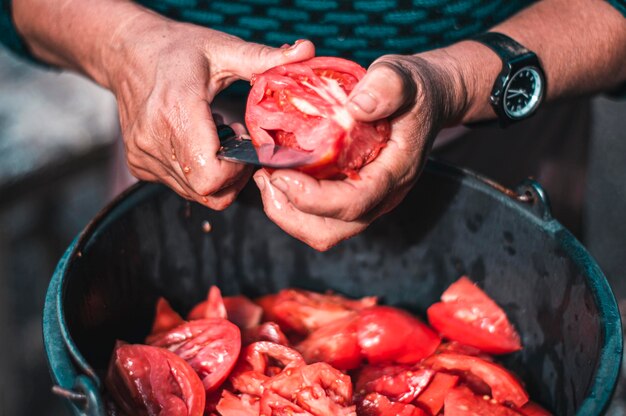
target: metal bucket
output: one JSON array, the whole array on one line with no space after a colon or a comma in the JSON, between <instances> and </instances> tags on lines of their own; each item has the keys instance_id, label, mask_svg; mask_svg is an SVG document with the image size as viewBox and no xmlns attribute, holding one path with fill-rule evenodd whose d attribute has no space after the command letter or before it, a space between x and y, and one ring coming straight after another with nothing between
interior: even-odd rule
<instances>
[{"instance_id":1,"label":"metal bucket","mask_svg":"<svg viewBox=\"0 0 626 416\"><path fill-rule=\"evenodd\" d=\"M322 254L286 235L264 216L256 190L248 187L233 206L220 213L183 200L164 186L149 184L135 186L101 212L67 249L52 278L46 300L43 327L48 360L56 390L67 397L76 415L105 415L101 378L116 339L140 343L150 329L157 297L164 296L183 314L204 297L209 286L216 283L226 295L243 293L254 296L293 286L316 290L332 290L352 296L380 295L385 302L423 314L427 306L436 301L441 292L462 274L469 274L503 307L522 335L524 350L506 357L504 362L524 380L532 397L557 415L601 415L610 400L618 376L622 350L622 333L617 304L603 273L582 245L551 216L547 200L540 186L530 180L514 192L501 187L471 173L430 161L418 184L397 209L374 223L366 232Z\"/></svg>"}]
</instances>

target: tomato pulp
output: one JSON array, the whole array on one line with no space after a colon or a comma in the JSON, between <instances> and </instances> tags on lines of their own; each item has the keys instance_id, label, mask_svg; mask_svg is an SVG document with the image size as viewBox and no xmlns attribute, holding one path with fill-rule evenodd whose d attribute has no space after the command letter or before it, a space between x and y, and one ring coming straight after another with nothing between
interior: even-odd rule
<instances>
[{"instance_id":1,"label":"tomato pulp","mask_svg":"<svg viewBox=\"0 0 626 416\"><path fill-rule=\"evenodd\" d=\"M252 78L252 86L247 103L245 121L255 147L259 150L264 145L278 145L311 153L312 162L297 169L319 178L332 178L346 176L355 177L359 169L376 157L390 136L390 125L387 119L371 123L357 121L350 115L345 106L348 96L366 72L364 68L349 60L331 57L317 57L302 62L278 66ZM288 162L289 155L259 153L260 161Z\"/></svg>"}]
</instances>

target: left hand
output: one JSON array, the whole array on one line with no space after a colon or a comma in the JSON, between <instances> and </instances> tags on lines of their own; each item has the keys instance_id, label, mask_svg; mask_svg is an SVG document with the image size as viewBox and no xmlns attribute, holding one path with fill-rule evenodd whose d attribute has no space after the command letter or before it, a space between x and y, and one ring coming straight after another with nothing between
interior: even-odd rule
<instances>
[{"instance_id":1,"label":"left hand","mask_svg":"<svg viewBox=\"0 0 626 416\"><path fill-rule=\"evenodd\" d=\"M371 65L366 75L355 88L348 100L346 106L356 120L373 121L392 116L392 127L390 139L377 158L360 170L358 179L330 180L319 180L294 170L277 170L270 174L264 170L257 171L254 178L260 190L266 215L286 232L318 250L323 251L361 232L377 218L393 209L401 202L413 185L422 169L436 134L446 124L450 124L459 118L457 107L462 90L455 85L454 74L450 72L454 65L440 65L431 60L416 56L387 55L381 58Z\"/></svg>"}]
</instances>

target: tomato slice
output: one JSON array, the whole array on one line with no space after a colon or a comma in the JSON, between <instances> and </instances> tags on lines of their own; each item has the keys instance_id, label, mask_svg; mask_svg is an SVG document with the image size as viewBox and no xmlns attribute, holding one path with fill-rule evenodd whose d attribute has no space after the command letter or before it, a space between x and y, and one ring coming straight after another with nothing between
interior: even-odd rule
<instances>
[{"instance_id":1,"label":"tomato slice","mask_svg":"<svg viewBox=\"0 0 626 416\"><path fill-rule=\"evenodd\" d=\"M220 318L211 318L191 321L165 332L148 338L147 343L151 345L168 349L187 361L200 377L207 392L217 389L221 385L235 365L241 348L241 337L239 328L227 320Z\"/></svg>"},{"instance_id":2,"label":"tomato slice","mask_svg":"<svg viewBox=\"0 0 626 416\"><path fill-rule=\"evenodd\" d=\"M523 406L528 400L528 394L516 378L507 370L503 367L495 363L487 361L477 357L448 353L444 353L434 355L426 359L424 364L430 366L435 370L444 370L462 372L468 372L481 379L490 387L493 398L500 403L510 403L518 407Z\"/></svg>"},{"instance_id":3,"label":"tomato slice","mask_svg":"<svg viewBox=\"0 0 626 416\"><path fill-rule=\"evenodd\" d=\"M297 345L296 349L301 352L304 358L307 363L322 362L326 362L330 364L334 367L341 370L350 370L359 367L362 361L361 350L358 343L357 333L358 323L358 316L355 314L330 323L325 326L319 328L308 335L306 339Z\"/></svg>"},{"instance_id":4,"label":"tomato slice","mask_svg":"<svg viewBox=\"0 0 626 416\"><path fill-rule=\"evenodd\" d=\"M144 345L134 345L118 343L114 351L107 374L106 384L117 404L121 407L125 414L140 415L185 416L202 416L205 406L205 394L203 385L199 378L192 368L182 359L168 350Z\"/></svg>"},{"instance_id":5,"label":"tomato slice","mask_svg":"<svg viewBox=\"0 0 626 416\"><path fill-rule=\"evenodd\" d=\"M363 354L370 363L392 362L403 363L416 363L432 354L437 348L441 341L438 335L419 319L404 311L396 308L385 306L375 306L359 312L359 318L357 334L359 345Z\"/></svg>"},{"instance_id":6,"label":"tomato slice","mask_svg":"<svg viewBox=\"0 0 626 416\"><path fill-rule=\"evenodd\" d=\"M358 82L366 73L365 69L352 61L331 57L317 57L306 61L276 67L252 77L252 86L247 103L245 121L254 144L258 148L266 144L276 144L310 152L314 161L298 169L320 178L328 178L346 175L354 176L358 169L375 158L390 136L390 125L386 119L372 123L359 122L353 119L345 107L348 96ZM258 152L261 162L267 156L264 152ZM285 160L272 160L276 162Z\"/></svg>"},{"instance_id":7,"label":"tomato slice","mask_svg":"<svg viewBox=\"0 0 626 416\"><path fill-rule=\"evenodd\" d=\"M179 314L173 310L166 298L160 297L157 302L155 317L152 328L151 334L156 334L167 331L185 322Z\"/></svg>"},{"instance_id":8,"label":"tomato slice","mask_svg":"<svg viewBox=\"0 0 626 416\"><path fill-rule=\"evenodd\" d=\"M482 397L475 395L468 387L460 386L451 390L447 395L445 399L444 409L446 416L481 416L485 415L496 416L520 416L520 413L510 408L500 404L486 396Z\"/></svg>"},{"instance_id":9,"label":"tomato slice","mask_svg":"<svg viewBox=\"0 0 626 416\"><path fill-rule=\"evenodd\" d=\"M437 415L443 407L445 398L450 389L454 387L457 384L459 377L455 375L443 373L436 373L426 388L417 398L416 403L422 407L430 411L430 414Z\"/></svg>"},{"instance_id":10,"label":"tomato slice","mask_svg":"<svg viewBox=\"0 0 626 416\"><path fill-rule=\"evenodd\" d=\"M519 335L501 308L486 294L466 277L464 276L449 287L441 296L442 302L436 303L430 306L427 311L428 319L431 325L446 338L477 348L484 352L495 354L503 354L517 351L522 348Z\"/></svg>"},{"instance_id":11,"label":"tomato slice","mask_svg":"<svg viewBox=\"0 0 626 416\"><path fill-rule=\"evenodd\" d=\"M386 396L378 393L369 393L358 406L358 414L361 416L428 416L423 410L410 404L395 402L390 401Z\"/></svg>"},{"instance_id":12,"label":"tomato slice","mask_svg":"<svg viewBox=\"0 0 626 416\"><path fill-rule=\"evenodd\" d=\"M353 312L375 305L378 300L374 297L368 297L357 300L353 300L337 294L322 294L299 289L287 289L280 291L277 297L268 302L271 312L265 314L271 316L285 331L292 331L305 335L332 322L354 314Z\"/></svg>"}]
</instances>

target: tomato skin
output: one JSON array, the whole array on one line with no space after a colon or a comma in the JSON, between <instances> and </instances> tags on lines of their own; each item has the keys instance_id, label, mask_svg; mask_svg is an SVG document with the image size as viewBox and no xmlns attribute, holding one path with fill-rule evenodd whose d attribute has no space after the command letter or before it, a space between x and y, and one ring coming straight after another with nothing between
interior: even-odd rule
<instances>
[{"instance_id":1,"label":"tomato skin","mask_svg":"<svg viewBox=\"0 0 626 416\"><path fill-rule=\"evenodd\" d=\"M477 348L484 352L492 354L504 354L518 351L522 348L519 335L502 310L491 298L467 278L463 276L449 287L441 296L442 302L435 303L428 308L427 313L429 323L441 334L448 339Z\"/></svg>"},{"instance_id":2,"label":"tomato skin","mask_svg":"<svg viewBox=\"0 0 626 416\"><path fill-rule=\"evenodd\" d=\"M176 313L165 298L161 297L157 301L155 317L152 328L151 334L156 334L167 331L185 322L177 312Z\"/></svg>"},{"instance_id":3,"label":"tomato skin","mask_svg":"<svg viewBox=\"0 0 626 416\"><path fill-rule=\"evenodd\" d=\"M150 337L145 341L151 345L168 349L187 361L200 376L207 392L218 389L235 365L241 348L241 337L239 328L224 318L211 318L191 321L181 325L167 332Z\"/></svg>"},{"instance_id":4,"label":"tomato skin","mask_svg":"<svg viewBox=\"0 0 626 416\"><path fill-rule=\"evenodd\" d=\"M446 416L482 416L486 415L495 416L520 416L520 413L510 408L500 404L492 400L475 395L468 387L460 386L450 390L445 399L444 407Z\"/></svg>"},{"instance_id":5,"label":"tomato skin","mask_svg":"<svg viewBox=\"0 0 626 416\"><path fill-rule=\"evenodd\" d=\"M358 406L358 414L361 416L428 416L423 410L410 404L400 403L391 401L384 395L377 393L369 393Z\"/></svg>"},{"instance_id":6,"label":"tomato skin","mask_svg":"<svg viewBox=\"0 0 626 416\"><path fill-rule=\"evenodd\" d=\"M269 341L278 344L288 346L290 345L289 341L286 336L281 330L279 325L273 322L266 322L257 326L249 328L244 328L242 331L242 345L246 346L255 342L262 341Z\"/></svg>"},{"instance_id":7,"label":"tomato skin","mask_svg":"<svg viewBox=\"0 0 626 416\"><path fill-rule=\"evenodd\" d=\"M423 408L429 410L431 415L437 415L443 407L445 398L450 389L454 387L457 384L459 377L455 375L443 373L436 373L426 388L417 398L416 403L420 405Z\"/></svg>"},{"instance_id":8,"label":"tomato skin","mask_svg":"<svg viewBox=\"0 0 626 416\"><path fill-rule=\"evenodd\" d=\"M106 382L108 388L117 403L125 413L140 416L146 415L175 416L202 416L205 406L205 396L203 384L192 368L184 360L167 350L150 346L123 344L118 342L114 351L108 371Z\"/></svg>"},{"instance_id":9,"label":"tomato skin","mask_svg":"<svg viewBox=\"0 0 626 416\"><path fill-rule=\"evenodd\" d=\"M374 159L390 136L390 125L386 119L371 123L355 121L345 107L348 95L366 72L360 65L344 59L331 57L317 57L306 61L278 66L252 78L252 86L247 103L245 121L254 144L259 150L263 144L277 144L311 152L315 161L297 169L319 178L330 178L342 176L354 176L359 168ZM262 162L266 156L259 151L259 158Z\"/></svg>"},{"instance_id":10,"label":"tomato skin","mask_svg":"<svg viewBox=\"0 0 626 416\"><path fill-rule=\"evenodd\" d=\"M441 342L439 336L419 319L402 310L386 306L375 306L359 312L359 320L357 332L359 345L364 356L372 364L385 362L408 363L416 363L432 354Z\"/></svg>"},{"instance_id":11,"label":"tomato skin","mask_svg":"<svg viewBox=\"0 0 626 416\"><path fill-rule=\"evenodd\" d=\"M483 380L491 388L491 394L495 400L501 403L511 403L517 407L521 407L528 402L528 394L516 378L507 370L498 364L487 361L477 357L448 353L442 353L431 356L424 361L425 366L429 366L435 370L445 370L452 371L469 372Z\"/></svg>"},{"instance_id":12,"label":"tomato skin","mask_svg":"<svg viewBox=\"0 0 626 416\"><path fill-rule=\"evenodd\" d=\"M326 362L338 369L343 370L350 370L358 368L362 362L361 350L358 343L357 333L358 321L357 314L332 322L325 326L319 328L311 333L296 347L302 354L306 362L310 364L316 362Z\"/></svg>"},{"instance_id":13,"label":"tomato skin","mask_svg":"<svg viewBox=\"0 0 626 416\"><path fill-rule=\"evenodd\" d=\"M188 320L193 320L211 318L227 318L227 311L220 290L217 286L211 286L207 296L207 300L196 305L189 313L187 317Z\"/></svg>"},{"instance_id":14,"label":"tomato skin","mask_svg":"<svg viewBox=\"0 0 626 416\"><path fill-rule=\"evenodd\" d=\"M365 383L358 393L378 393L383 395L395 402L406 403L412 403L428 385L436 372L430 369L415 367L410 367L391 371Z\"/></svg>"}]
</instances>

